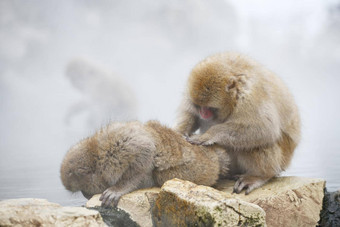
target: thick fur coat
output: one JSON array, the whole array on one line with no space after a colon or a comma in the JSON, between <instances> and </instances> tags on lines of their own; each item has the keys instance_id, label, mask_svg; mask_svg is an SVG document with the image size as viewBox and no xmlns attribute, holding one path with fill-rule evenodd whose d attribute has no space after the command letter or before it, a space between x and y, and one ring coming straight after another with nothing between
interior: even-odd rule
<instances>
[{"instance_id":1,"label":"thick fur coat","mask_svg":"<svg viewBox=\"0 0 340 227\"><path fill-rule=\"evenodd\" d=\"M258 187L287 168L292 158L294 151L300 140L300 118L297 106L289 90L280 78L257 62L246 56L235 53L222 53L208 57L196 65L189 76L186 90L180 107L175 130L186 136L191 143L208 146L215 144L225 147L231 158L230 173L237 174L238 180L235 185L235 191L239 192L243 189L247 189L246 194ZM198 130L198 134L193 134Z\"/></svg>"},{"instance_id":2,"label":"thick fur coat","mask_svg":"<svg viewBox=\"0 0 340 227\"><path fill-rule=\"evenodd\" d=\"M205 147L193 145L189 143L179 134L155 121L150 121L145 124L137 122L117 123L112 123L98 131L94 135L83 140L72 147L65 156L60 169L62 183L64 184L65 188L73 192L81 191L85 197L89 198L95 194L103 193L101 198L104 206L116 205L121 196L134 190L149 187L160 186L166 181L174 178L178 178L191 181L195 183L209 186L214 185L221 175L226 175L228 170L229 159L224 149L218 146Z\"/></svg>"}]
</instances>

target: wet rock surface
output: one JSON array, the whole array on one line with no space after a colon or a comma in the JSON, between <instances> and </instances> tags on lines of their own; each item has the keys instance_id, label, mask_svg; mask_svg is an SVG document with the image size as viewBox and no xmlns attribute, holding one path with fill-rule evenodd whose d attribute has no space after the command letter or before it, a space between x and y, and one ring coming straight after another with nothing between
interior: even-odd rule
<instances>
[{"instance_id":1,"label":"wet rock surface","mask_svg":"<svg viewBox=\"0 0 340 227\"><path fill-rule=\"evenodd\" d=\"M323 227L327 227L340 226L340 190L333 192L327 192L327 190L325 190L325 196L323 202L323 209L320 214L320 217L319 226Z\"/></svg>"},{"instance_id":2,"label":"wet rock surface","mask_svg":"<svg viewBox=\"0 0 340 227\"><path fill-rule=\"evenodd\" d=\"M132 192L121 197L118 204L118 210L124 211L128 213L130 218L140 226L143 227L149 227L153 226L151 214L151 210L154 205L156 199L157 199L160 188L150 188L148 189L144 189ZM97 209L102 204L99 200L100 195L95 195L86 203L86 207L94 207ZM104 222L107 219L103 216ZM112 211L115 213L117 209Z\"/></svg>"},{"instance_id":3,"label":"wet rock surface","mask_svg":"<svg viewBox=\"0 0 340 227\"><path fill-rule=\"evenodd\" d=\"M123 227L121 226L128 227L138 227L139 225L129 217L131 216L123 210L115 208L108 208L96 207L92 207L94 208L89 208L87 209L94 210L95 210L99 212L104 221L107 226L114 227Z\"/></svg>"}]
</instances>

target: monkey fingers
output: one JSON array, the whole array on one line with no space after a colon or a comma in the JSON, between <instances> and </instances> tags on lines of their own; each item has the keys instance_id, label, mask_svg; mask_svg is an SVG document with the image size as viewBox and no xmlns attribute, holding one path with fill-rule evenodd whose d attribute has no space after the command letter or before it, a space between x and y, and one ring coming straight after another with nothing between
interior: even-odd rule
<instances>
[{"instance_id":1,"label":"monkey fingers","mask_svg":"<svg viewBox=\"0 0 340 227\"><path fill-rule=\"evenodd\" d=\"M201 135L197 134L186 138L189 143L197 145L202 145L207 146L212 145L215 143L211 140L207 139L204 138L204 135Z\"/></svg>"},{"instance_id":2,"label":"monkey fingers","mask_svg":"<svg viewBox=\"0 0 340 227\"><path fill-rule=\"evenodd\" d=\"M240 175L234 186L233 191L233 193L237 193L238 194L244 189L246 190L245 193L247 195L252 191L257 188L263 185L267 180L263 178L255 176Z\"/></svg>"},{"instance_id":3,"label":"monkey fingers","mask_svg":"<svg viewBox=\"0 0 340 227\"><path fill-rule=\"evenodd\" d=\"M216 143L211 140L208 140L202 143L200 144L204 146L209 146L214 144Z\"/></svg>"},{"instance_id":4,"label":"monkey fingers","mask_svg":"<svg viewBox=\"0 0 340 227\"><path fill-rule=\"evenodd\" d=\"M189 143L197 145L199 145L203 142L199 140L200 136L201 135L193 135L189 137L186 137L186 139Z\"/></svg>"},{"instance_id":5,"label":"monkey fingers","mask_svg":"<svg viewBox=\"0 0 340 227\"><path fill-rule=\"evenodd\" d=\"M99 199L102 203L101 206L105 207L109 207L111 206L116 207L120 198L122 195L122 193L116 192L112 186L111 188L109 188L104 191Z\"/></svg>"},{"instance_id":6,"label":"monkey fingers","mask_svg":"<svg viewBox=\"0 0 340 227\"><path fill-rule=\"evenodd\" d=\"M182 138L183 138L189 142L188 139L191 137L187 134L183 134L182 136L181 134Z\"/></svg>"}]
</instances>

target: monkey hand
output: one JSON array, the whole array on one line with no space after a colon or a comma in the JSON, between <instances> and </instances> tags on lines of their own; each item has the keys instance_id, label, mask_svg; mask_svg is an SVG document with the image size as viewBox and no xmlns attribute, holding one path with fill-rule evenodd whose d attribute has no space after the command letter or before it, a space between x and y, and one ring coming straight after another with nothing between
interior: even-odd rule
<instances>
[{"instance_id":1,"label":"monkey hand","mask_svg":"<svg viewBox=\"0 0 340 227\"><path fill-rule=\"evenodd\" d=\"M233 189L233 193L237 193L238 195L244 188L245 190L245 194L247 195L252 191L255 189L260 187L270 179L271 178L253 176L245 175L239 175L234 177L238 179L237 180L235 184Z\"/></svg>"},{"instance_id":2,"label":"monkey hand","mask_svg":"<svg viewBox=\"0 0 340 227\"><path fill-rule=\"evenodd\" d=\"M104 207L109 207L111 206L116 207L120 198L123 194L123 193L116 190L115 189L114 187L110 187L104 191L99 199L101 202L102 200L101 206Z\"/></svg>"},{"instance_id":3,"label":"monkey hand","mask_svg":"<svg viewBox=\"0 0 340 227\"><path fill-rule=\"evenodd\" d=\"M188 140L190 136L186 133L182 135L182 139L183 138L186 140Z\"/></svg>"},{"instance_id":4,"label":"monkey hand","mask_svg":"<svg viewBox=\"0 0 340 227\"><path fill-rule=\"evenodd\" d=\"M213 145L215 143L212 139L206 138L205 134L199 135L201 134L197 134L186 138L189 143L197 145L201 145L206 146Z\"/></svg>"}]
</instances>

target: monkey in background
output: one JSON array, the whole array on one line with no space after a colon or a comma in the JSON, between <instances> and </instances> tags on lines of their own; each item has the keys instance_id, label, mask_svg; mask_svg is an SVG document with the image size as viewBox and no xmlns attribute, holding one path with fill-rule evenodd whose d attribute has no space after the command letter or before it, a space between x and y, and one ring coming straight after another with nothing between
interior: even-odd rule
<instances>
[{"instance_id":1,"label":"monkey in background","mask_svg":"<svg viewBox=\"0 0 340 227\"><path fill-rule=\"evenodd\" d=\"M156 121L150 121L144 124L136 121L134 122L120 123L112 123L98 131L94 135L83 140L72 147L65 156L62 163L60 171L62 182L66 189L74 192L81 191L85 197L89 199L95 194L103 193L100 198L103 207L112 205L116 206L121 196L134 190L162 185L166 181L175 178L191 181L197 184L205 185L209 186L214 185L221 175L226 175L228 170L229 158L224 149L217 145L208 147L192 145L184 139L182 135L162 125Z\"/></svg>"},{"instance_id":2,"label":"monkey in background","mask_svg":"<svg viewBox=\"0 0 340 227\"><path fill-rule=\"evenodd\" d=\"M66 76L69 80L74 88L81 94L81 99L72 105L69 109L65 117L65 123L70 124L76 124L83 125L92 130L101 126L103 122L110 118L114 118L115 121L125 121L137 118L136 117L137 109L137 99L135 93L126 80L121 76L106 70L102 67L88 60L80 58L76 58L69 62L66 68ZM85 122L81 122L85 120L78 117L81 115L86 116Z\"/></svg>"},{"instance_id":3,"label":"monkey in background","mask_svg":"<svg viewBox=\"0 0 340 227\"><path fill-rule=\"evenodd\" d=\"M188 78L187 89L179 109L175 130L186 136L188 141L193 144L208 146L216 144L225 147L230 157L230 172L237 180L234 186L234 192L239 193L244 189L246 194L261 186L270 179L286 169L290 162L294 151L300 139L300 119L298 109L290 92L281 79L258 63L243 55L228 52L210 56L196 65ZM192 133L199 129L198 135Z\"/></svg>"}]
</instances>

